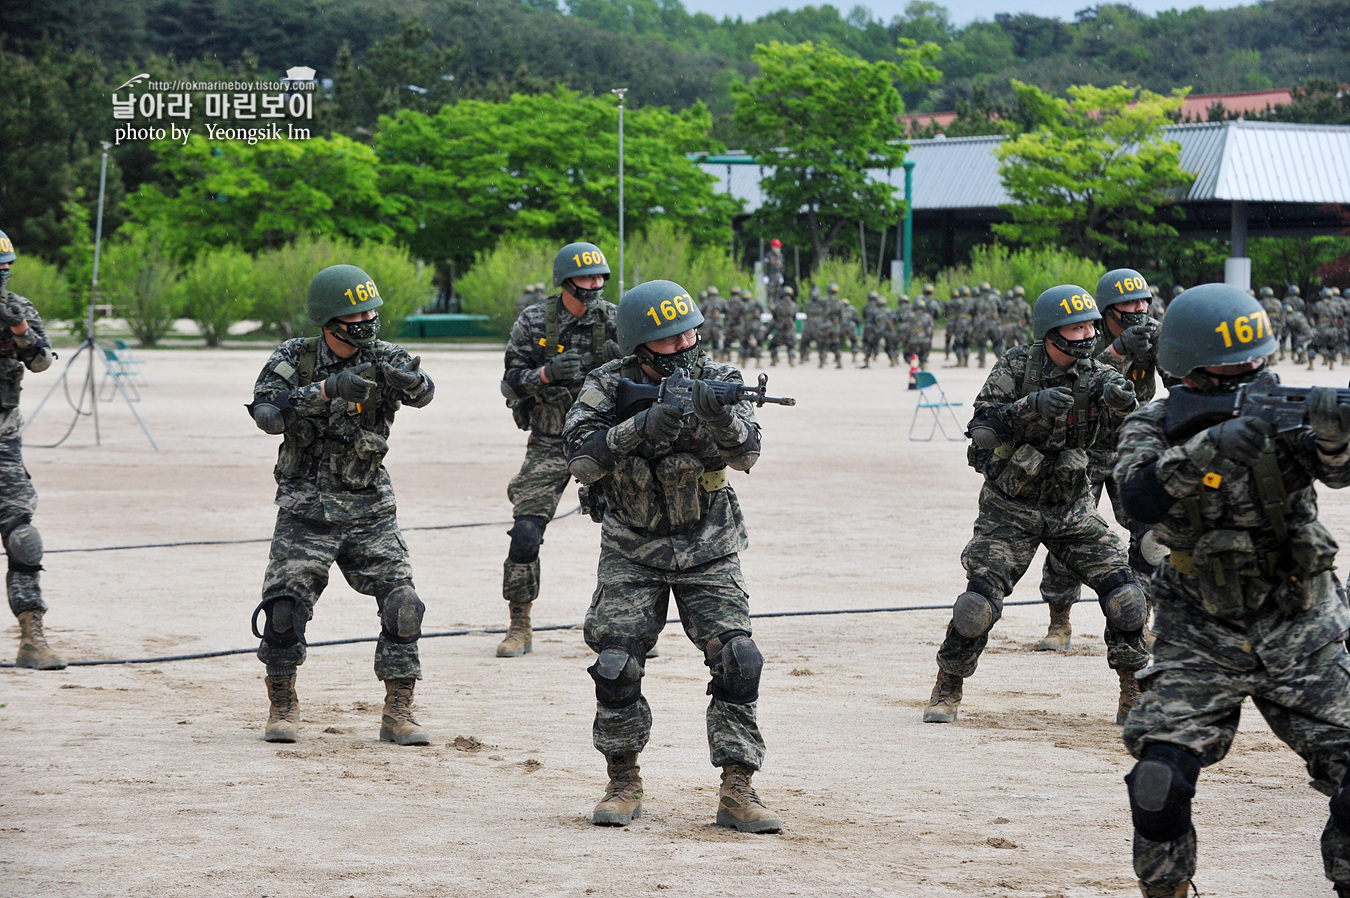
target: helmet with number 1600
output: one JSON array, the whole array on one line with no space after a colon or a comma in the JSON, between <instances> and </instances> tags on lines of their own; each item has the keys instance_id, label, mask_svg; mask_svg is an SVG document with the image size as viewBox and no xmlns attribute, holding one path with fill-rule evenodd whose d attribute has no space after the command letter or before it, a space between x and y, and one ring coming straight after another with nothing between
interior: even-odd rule
<instances>
[{"instance_id":1,"label":"helmet with number 1600","mask_svg":"<svg viewBox=\"0 0 1350 898\"><path fill-rule=\"evenodd\" d=\"M627 292L619 302L616 319L617 340L623 355L632 355L641 344L679 334L703 324L704 317L694 300L682 286L667 280L655 280L638 285Z\"/></svg>"},{"instance_id":2,"label":"helmet with number 1600","mask_svg":"<svg viewBox=\"0 0 1350 898\"><path fill-rule=\"evenodd\" d=\"M1186 377L1197 369L1242 364L1261 359L1277 351L1278 345L1271 331L1266 313L1258 301L1239 288L1217 283L1200 285L1187 290L1170 305L1159 331L1158 365L1167 373L1176 377Z\"/></svg>"}]
</instances>

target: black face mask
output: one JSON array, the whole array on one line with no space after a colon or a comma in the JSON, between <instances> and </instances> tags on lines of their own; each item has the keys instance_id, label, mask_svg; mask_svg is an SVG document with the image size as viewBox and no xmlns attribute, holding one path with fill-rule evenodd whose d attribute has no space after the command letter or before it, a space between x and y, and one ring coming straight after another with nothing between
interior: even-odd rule
<instances>
[{"instance_id":1,"label":"black face mask","mask_svg":"<svg viewBox=\"0 0 1350 898\"><path fill-rule=\"evenodd\" d=\"M1148 319L1148 314L1146 311L1142 312L1125 312L1120 310L1115 306L1109 306L1106 311L1122 326L1122 329L1145 324Z\"/></svg>"},{"instance_id":2,"label":"black face mask","mask_svg":"<svg viewBox=\"0 0 1350 898\"><path fill-rule=\"evenodd\" d=\"M1201 369L1196 369L1188 376L1199 388L1202 392L1211 393L1229 393L1236 392L1240 387L1255 382L1265 369L1264 364L1251 370L1232 375L1217 375Z\"/></svg>"},{"instance_id":3,"label":"black face mask","mask_svg":"<svg viewBox=\"0 0 1350 898\"><path fill-rule=\"evenodd\" d=\"M672 376L679 367L691 372L701 353L700 338L696 338L696 342L689 348L671 353L655 353L648 347L643 347L645 354L653 367L664 377Z\"/></svg>"},{"instance_id":4,"label":"black face mask","mask_svg":"<svg viewBox=\"0 0 1350 898\"><path fill-rule=\"evenodd\" d=\"M377 313L376 317L365 321L355 322L343 322L335 319L329 324L330 331L339 341L357 348L365 348L374 343L380 330L380 320Z\"/></svg>"},{"instance_id":5,"label":"black face mask","mask_svg":"<svg viewBox=\"0 0 1350 898\"><path fill-rule=\"evenodd\" d=\"M564 284L568 291L590 311L596 310L600 305L604 290L604 283L598 288L591 289L581 288L570 278Z\"/></svg>"},{"instance_id":6,"label":"black face mask","mask_svg":"<svg viewBox=\"0 0 1350 898\"><path fill-rule=\"evenodd\" d=\"M1096 334L1088 338L1072 341L1066 339L1060 335L1058 329L1050 332L1050 342L1063 352L1078 359L1086 359L1091 357L1097 341Z\"/></svg>"}]
</instances>

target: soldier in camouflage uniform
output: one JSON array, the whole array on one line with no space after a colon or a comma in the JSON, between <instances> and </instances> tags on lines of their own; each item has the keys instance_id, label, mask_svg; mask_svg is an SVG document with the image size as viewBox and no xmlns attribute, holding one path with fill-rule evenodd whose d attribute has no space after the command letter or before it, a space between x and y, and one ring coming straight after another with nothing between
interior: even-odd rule
<instances>
[{"instance_id":1,"label":"soldier in camouflage uniform","mask_svg":"<svg viewBox=\"0 0 1350 898\"><path fill-rule=\"evenodd\" d=\"M393 418L402 404L422 408L432 401L435 387L416 359L396 345L378 340L380 295L371 277L354 265L334 265L316 274L308 291L308 318L322 333L315 337L289 339L270 356L255 384L249 411L261 431L284 436L276 467L278 515L259 605L253 615L253 631L261 640L256 656L266 665L270 710L263 739L270 742L295 742L298 728L297 669L306 659L305 631L335 561L352 589L375 598L381 626L374 662L375 675L387 686L379 739L403 745L427 745L431 739L412 716L414 685L422 674L417 647L424 607L414 588L407 547L397 525L394 490L383 462ZM261 633L257 624L259 615L266 615Z\"/></svg>"},{"instance_id":2,"label":"soldier in camouflage uniform","mask_svg":"<svg viewBox=\"0 0 1350 898\"><path fill-rule=\"evenodd\" d=\"M1307 305L1307 316L1312 334L1307 350L1308 360L1308 370L1314 370L1316 357L1321 354L1325 365L1334 368L1339 340L1337 312L1339 311L1326 288L1322 289Z\"/></svg>"},{"instance_id":3,"label":"soldier in camouflage uniform","mask_svg":"<svg viewBox=\"0 0 1350 898\"><path fill-rule=\"evenodd\" d=\"M841 344L843 323L840 305L840 286L832 281L828 288L828 294L821 302L822 317L818 332L820 349L818 367L825 367L828 354L833 352L836 368L842 368Z\"/></svg>"},{"instance_id":4,"label":"soldier in camouflage uniform","mask_svg":"<svg viewBox=\"0 0 1350 898\"><path fill-rule=\"evenodd\" d=\"M784 264L781 241L775 237L770 243L770 247L763 260L763 269L768 296L772 301L780 296L784 281Z\"/></svg>"},{"instance_id":5,"label":"soldier in camouflage uniform","mask_svg":"<svg viewBox=\"0 0 1350 898\"><path fill-rule=\"evenodd\" d=\"M770 325L769 347L771 366L777 366L780 347L785 349L789 366L796 366L796 316L798 308L795 298L795 290L789 285L784 285L780 296L771 309L773 320Z\"/></svg>"},{"instance_id":6,"label":"soldier in camouflage uniform","mask_svg":"<svg viewBox=\"0 0 1350 898\"><path fill-rule=\"evenodd\" d=\"M1134 269L1116 269L1105 274L1098 282L1095 298L1103 316L1103 324L1095 354L1097 360L1117 370L1133 385L1136 397L1141 404L1152 401L1157 389L1157 324L1146 313L1151 297L1145 279ZM1144 556L1144 539L1149 527L1130 519L1124 512L1117 483L1111 476L1116 460L1117 432L1103 432L1100 449L1089 453L1089 479L1091 483L1093 508L1098 507L1103 489L1108 495L1116 521L1130 532L1129 561L1137 581L1147 597L1153 566ZM1049 606L1050 620L1047 634L1035 647L1041 651L1063 651L1071 648L1070 610L1080 597L1080 582L1055 555L1049 554L1045 561L1040 589L1042 598ZM1132 678L1124 681L1132 705L1136 683Z\"/></svg>"},{"instance_id":7,"label":"soldier in camouflage uniform","mask_svg":"<svg viewBox=\"0 0 1350 898\"><path fill-rule=\"evenodd\" d=\"M503 596L509 606L510 626L496 653L498 657L517 657L532 652L531 608L541 589L539 552L545 531L570 480L562 434L565 417L589 371L618 356L614 322L615 306L601 298L611 271L601 250L591 243L573 243L563 247L554 259L553 280L560 293L530 307L513 325L505 354L505 373L500 386L518 426L530 432L523 465L507 486L514 520L503 576Z\"/></svg>"},{"instance_id":8,"label":"soldier in camouflage uniform","mask_svg":"<svg viewBox=\"0 0 1350 898\"><path fill-rule=\"evenodd\" d=\"M733 345L741 341L744 322L746 298L738 285L731 288L727 311L727 321L723 360L729 362L731 358Z\"/></svg>"},{"instance_id":9,"label":"soldier in camouflage uniform","mask_svg":"<svg viewBox=\"0 0 1350 898\"><path fill-rule=\"evenodd\" d=\"M952 290L952 297L946 308L947 329L950 333L951 346L957 357L956 367L968 367L974 322L973 313L973 300L969 294L969 286Z\"/></svg>"},{"instance_id":10,"label":"soldier in camouflage uniform","mask_svg":"<svg viewBox=\"0 0 1350 898\"><path fill-rule=\"evenodd\" d=\"M721 296L717 286L709 286L706 291L708 299L702 307L706 312L704 326L700 330L700 336L707 345L709 353L716 359L726 357L728 304L726 299Z\"/></svg>"},{"instance_id":11,"label":"soldier in camouflage uniform","mask_svg":"<svg viewBox=\"0 0 1350 898\"><path fill-rule=\"evenodd\" d=\"M1002 322L1000 342L1004 348L1028 344L1030 335L1031 315L1031 307L1026 301L1024 288L1019 285L1008 291L1001 306L1000 313Z\"/></svg>"},{"instance_id":12,"label":"soldier in camouflage uniform","mask_svg":"<svg viewBox=\"0 0 1350 898\"><path fill-rule=\"evenodd\" d=\"M891 315L885 301L876 290L869 292L862 316L863 320L862 342L864 358L863 368L870 368L871 361L879 355L884 335L884 322Z\"/></svg>"},{"instance_id":13,"label":"soldier in camouflage uniform","mask_svg":"<svg viewBox=\"0 0 1350 898\"><path fill-rule=\"evenodd\" d=\"M862 322L858 310L850 300L842 298L840 306L842 343L846 345L851 356L851 361L856 364L856 360L859 348L860 331Z\"/></svg>"},{"instance_id":14,"label":"soldier in camouflage uniform","mask_svg":"<svg viewBox=\"0 0 1350 898\"><path fill-rule=\"evenodd\" d=\"M804 364L809 361L811 345L815 345L818 351L823 352L823 346L820 333L821 325L825 315L825 306L818 288L813 285L809 291L808 300L804 307L804 318L798 346L800 362Z\"/></svg>"},{"instance_id":15,"label":"soldier in camouflage uniform","mask_svg":"<svg viewBox=\"0 0 1350 898\"><path fill-rule=\"evenodd\" d=\"M1334 575L1335 540L1318 521L1316 482L1338 489L1350 484L1350 407L1338 404L1335 390L1314 387L1306 397L1306 427L1283 432L1255 416L1233 417L1228 396L1261 374L1264 360L1277 347L1260 305L1235 287L1212 283L1190 289L1170 307L1160 333L1159 365L1185 385L1133 415L1122 429L1116 474L1128 514L1150 525L1171 554L1154 583L1154 663L1139 674L1145 691L1125 724L1124 743L1138 762L1126 779L1134 827L1134 869L1146 897L1180 898L1189 894L1198 854L1190 807L1201 769L1221 761L1229 750L1247 697L1274 732L1303 758L1314 787L1330 797L1330 815L1320 838L1325 872L1341 898L1350 898L1350 701L1345 682L1350 663L1344 643L1350 619ZM1228 409L1217 415L1183 417L1186 392L1199 399L1215 394Z\"/></svg>"},{"instance_id":16,"label":"soldier in camouflage uniform","mask_svg":"<svg viewBox=\"0 0 1350 898\"><path fill-rule=\"evenodd\" d=\"M1124 546L1093 506L1089 475L1091 455L1108 447L1105 442L1137 404L1132 387L1116 370L1092 359L1100 314L1091 295L1079 286L1065 285L1050 288L1038 298L1034 312L1036 345L1011 348L994 366L973 405L969 460L985 477L973 536L961 555L969 583L954 605L953 615L938 655L939 674L923 720L940 723L956 720L964 679L973 674L991 629L1001 615L1003 599L1010 594L1042 544L1064 561L1079 579L1095 587L1106 620L1107 665L1120 673L1122 705L1126 697L1126 678L1147 663L1143 629L1147 617L1146 600L1129 567Z\"/></svg>"},{"instance_id":17,"label":"soldier in camouflage uniform","mask_svg":"<svg viewBox=\"0 0 1350 898\"><path fill-rule=\"evenodd\" d=\"M743 297L744 301L740 329L741 335L739 361L741 367L747 367L750 360L755 361L755 367L761 367L761 358L767 332L767 328L763 319L767 310L763 302L756 296L747 293Z\"/></svg>"},{"instance_id":18,"label":"soldier in camouflage uniform","mask_svg":"<svg viewBox=\"0 0 1350 898\"><path fill-rule=\"evenodd\" d=\"M904 350L909 328L909 323L913 313L908 294L901 294L898 298L896 307L883 320L883 332L884 350L889 360L890 368L899 365L899 358Z\"/></svg>"},{"instance_id":19,"label":"soldier in camouflage uniform","mask_svg":"<svg viewBox=\"0 0 1350 898\"><path fill-rule=\"evenodd\" d=\"M1002 338L1001 301L998 294L988 282L982 282L976 292L972 308L973 323L971 340L978 353L978 366L984 369L986 357L986 343L996 358L1002 355Z\"/></svg>"},{"instance_id":20,"label":"soldier in camouflage uniform","mask_svg":"<svg viewBox=\"0 0 1350 898\"><path fill-rule=\"evenodd\" d=\"M905 357L916 360L920 370L927 370L928 362L932 347L934 329L933 318L924 299L920 297L914 304L913 313L909 321L905 345Z\"/></svg>"},{"instance_id":21,"label":"soldier in camouflage uniform","mask_svg":"<svg viewBox=\"0 0 1350 898\"><path fill-rule=\"evenodd\" d=\"M1149 305L1148 313L1150 317L1159 322L1163 320L1165 313L1165 304L1162 299L1159 289L1156 285L1149 285L1151 297Z\"/></svg>"},{"instance_id":22,"label":"soldier in camouflage uniform","mask_svg":"<svg viewBox=\"0 0 1350 898\"><path fill-rule=\"evenodd\" d=\"M1267 314L1278 348L1278 359L1284 359L1284 346L1287 336L1283 305L1275 295L1273 289L1268 286L1263 286L1258 292L1258 300ZM1267 365L1273 365L1277 362L1276 353L1272 354L1267 360Z\"/></svg>"},{"instance_id":23,"label":"soldier in camouflage uniform","mask_svg":"<svg viewBox=\"0 0 1350 898\"><path fill-rule=\"evenodd\" d=\"M607 759L610 783L591 820L598 825L625 825L641 813L642 787L636 755L647 745L652 721L650 708L641 691L645 655L663 628L672 592L687 636L703 652L711 674L707 732L712 764L724 768L716 823L748 832L778 832L782 823L756 796L750 778L763 762L764 742L755 719L763 657L752 639L747 593L737 554L747 546L746 530L736 496L727 479L727 468L748 471L760 454L760 432L751 403L720 399L705 381L742 382L736 368L709 360L699 349L694 330L703 317L684 289L671 281L652 281L634 288L621 299L617 331L624 357L592 372L567 418L566 435L571 473L603 494L604 510L597 588L585 620L584 639L599 656L588 671L595 681L597 705L593 728L594 745ZM621 378L640 384L653 384L683 368L695 381L691 414L670 403L636 402L617 408Z\"/></svg>"},{"instance_id":24,"label":"soldier in camouflage uniform","mask_svg":"<svg viewBox=\"0 0 1350 898\"><path fill-rule=\"evenodd\" d=\"M11 611L16 615L20 628L20 642L15 667L55 671L67 667L67 661L52 650L44 634L44 617L47 607L41 593L39 578L44 547L39 533L32 521L38 498L23 462L20 432L23 422L18 405L25 368L36 373L47 370L56 356L47 337L43 322L32 302L8 289L11 264L18 258L11 241L4 232L0 232L0 539L8 556L7 591Z\"/></svg>"}]
</instances>

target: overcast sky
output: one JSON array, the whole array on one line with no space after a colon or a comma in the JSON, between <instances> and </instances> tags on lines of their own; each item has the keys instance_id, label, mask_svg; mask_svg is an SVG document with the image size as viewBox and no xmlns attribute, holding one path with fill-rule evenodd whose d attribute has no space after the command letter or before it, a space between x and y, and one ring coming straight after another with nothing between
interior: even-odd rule
<instances>
[{"instance_id":1,"label":"overcast sky","mask_svg":"<svg viewBox=\"0 0 1350 898\"><path fill-rule=\"evenodd\" d=\"M957 25L964 25L976 19L991 20L995 14L1027 12L1042 16L1072 21L1077 11L1095 5L1094 0L953 0L949 2L937 1L949 10L950 20ZM705 12L718 18L739 16L747 20L754 20L767 13L785 8L798 9L808 5L823 6L827 0L687 0L681 0L689 12ZM1185 9L1200 6L1210 9L1220 9L1253 4L1250 0L1206 0L1198 3L1173 0L1130 0L1129 6L1150 15L1165 9L1176 8ZM849 0L835 0L829 3L845 14L855 5L861 5L871 10L875 17L886 23L902 13L909 0L865 0L859 4Z\"/></svg>"}]
</instances>

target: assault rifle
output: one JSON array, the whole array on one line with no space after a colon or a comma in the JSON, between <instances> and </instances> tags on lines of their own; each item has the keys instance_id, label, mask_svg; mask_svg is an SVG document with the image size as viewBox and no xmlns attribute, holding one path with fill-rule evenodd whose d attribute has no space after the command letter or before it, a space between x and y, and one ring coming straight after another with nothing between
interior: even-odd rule
<instances>
[{"instance_id":1,"label":"assault rifle","mask_svg":"<svg viewBox=\"0 0 1350 898\"><path fill-rule=\"evenodd\" d=\"M1203 430L1230 419L1243 416L1253 416L1274 425L1278 433L1288 433L1308 428L1306 401L1310 388L1280 386L1278 374L1264 371L1253 383L1241 385L1235 393L1201 393L1182 386L1172 387L1169 392L1167 415L1164 426L1165 434L1171 439L1187 439ZM1350 389L1336 389L1338 404L1350 405Z\"/></svg>"},{"instance_id":2,"label":"assault rifle","mask_svg":"<svg viewBox=\"0 0 1350 898\"><path fill-rule=\"evenodd\" d=\"M652 403L665 403L677 406L687 415L693 412L692 393L695 382L684 368L677 368L673 374L665 378L657 385L640 384L625 378L619 380L616 391L615 402L620 419L625 419L635 413L640 406ZM739 383L709 380L705 381L724 405L747 400L760 407L767 403L795 407L796 399L767 396L767 373L760 373L756 387Z\"/></svg>"}]
</instances>

